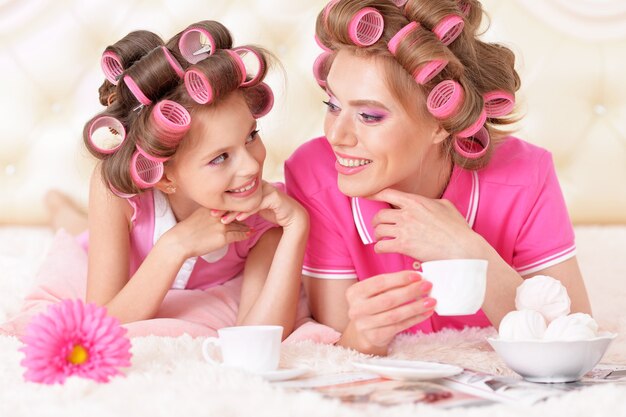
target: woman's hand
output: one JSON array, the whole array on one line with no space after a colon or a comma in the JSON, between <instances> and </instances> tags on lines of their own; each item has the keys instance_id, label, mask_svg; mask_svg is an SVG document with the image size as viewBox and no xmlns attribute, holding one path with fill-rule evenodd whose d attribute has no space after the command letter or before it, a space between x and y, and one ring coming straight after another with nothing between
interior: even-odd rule
<instances>
[{"instance_id":1,"label":"woman's hand","mask_svg":"<svg viewBox=\"0 0 626 417\"><path fill-rule=\"evenodd\" d=\"M229 212L211 211L212 216L221 217L222 223L229 224L234 221L243 221L252 215L257 213L265 219L286 229L294 225L302 226L308 224L308 215L303 207L298 202L267 182L263 181L262 188L263 197L261 202L258 207L251 211L247 212Z\"/></svg>"},{"instance_id":2,"label":"woman's hand","mask_svg":"<svg viewBox=\"0 0 626 417\"><path fill-rule=\"evenodd\" d=\"M420 274L413 271L399 271L401 272L382 274L353 284L346 293L349 308L348 313L350 321L348 326L352 327L357 346L352 346L363 352L385 349L397 334L423 321L432 315L436 301L428 296L433 285L429 281L423 280Z\"/></svg>"},{"instance_id":3,"label":"woman's hand","mask_svg":"<svg viewBox=\"0 0 626 417\"><path fill-rule=\"evenodd\" d=\"M478 238L477 234L471 229L464 218L450 201L442 199L432 199L391 189L385 189L368 198L381 201L385 201L397 208L381 210L374 218L373 223L376 238L375 251L381 253L400 253L422 261L461 258L480 258L483 251L484 240Z\"/></svg>"},{"instance_id":4,"label":"woman's hand","mask_svg":"<svg viewBox=\"0 0 626 417\"><path fill-rule=\"evenodd\" d=\"M184 220L178 223L171 229L162 236L178 248L182 249L182 255L185 259L191 257L204 255L227 245L233 242L245 240L250 237L251 229L246 225L237 221L226 224L220 221L220 219L211 215L211 210L201 207Z\"/></svg>"}]
</instances>

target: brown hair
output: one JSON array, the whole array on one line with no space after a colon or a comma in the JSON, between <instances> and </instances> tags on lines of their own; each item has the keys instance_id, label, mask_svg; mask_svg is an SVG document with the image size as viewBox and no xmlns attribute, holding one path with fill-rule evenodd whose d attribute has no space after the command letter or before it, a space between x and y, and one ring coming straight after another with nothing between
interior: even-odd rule
<instances>
[{"instance_id":1,"label":"brown hair","mask_svg":"<svg viewBox=\"0 0 626 417\"><path fill-rule=\"evenodd\" d=\"M520 79L514 68L514 54L506 47L481 41L478 32L483 14L480 2L473 0L440 0L434 1L410 0L402 7L398 7L390 0L340 0L318 14L316 34L321 43L336 53L340 49L347 49L356 56L369 57L382 63L386 76L386 82L391 92L403 105L407 111L426 117L432 117L426 107L426 99L431 90L440 82L446 79L455 79L464 89L464 99L459 109L451 116L437 120L450 135L442 144L442 151L451 157L455 164L471 169L479 169L487 164L494 146L489 146L485 155L476 159L469 159L458 154L453 147L453 135L471 126L479 117L484 107L483 94L495 90L502 90L514 96L520 85ZM380 39L371 46L359 47L352 42L348 33L349 22L354 14L366 7L375 8L384 18L384 29ZM464 18L464 27L457 39L446 47L431 30L447 15L456 15ZM435 59L445 60L449 63L440 73L421 86L412 77L420 67ZM491 135L493 145L507 133L503 127L517 120L514 115L488 118L485 126ZM395 56L389 52L388 43L395 34L412 21L420 24L416 29L408 33L398 44ZM467 16L464 16L462 6L467 6ZM328 59L328 65L332 65L332 59Z\"/></svg>"},{"instance_id":2,"label":"brown hair","mask_svg":"<svg viewBox=\"0 0 626 417\"><path fill-rule=\"evenodd\" d=\"M133 181L130 171L131 160L138 146L148 155L159 158L170 158L177 152L182 136L174 140L164 137L160 129L156 128L152 114L156 106L163 100L170 100L182 106L192 115L202 107L213 106L234 91L241 90L249 107L253 110L264 106L271 98L271 92L261 83L265 76L268 66L268 53L261 49L253 46L244 46L258 55L262 61L262 70L255 83L244 88L240 88L243 74L232 55L225 50L232 48L232 39L227 29L220 22L204 21L191 25L186 30L193 27L201 27L212 35L216 42L216 50L212 55L193 65L185 61L178 48L178 40L185 31L180 32L167 42L165 47L161 43L147 52L125 69L115 89L116 99L105 111L93 117L84 127L83 138L86 147L94 156L102 161L101 166L103 181L118 195L130 195L139 193L143 190ZM126 131L126 137L118 149L110 153L103 152L92 144L89 136L93 123L98 119L106 116L114 117L123 125ZM168 52L178 62L183 70L192 69L202 72L209 81L213 90L213 100L206 104L197 104L189 95L183 80L167 56ZM151 103L142 105L123 78L129 77Z\"/></svg>"},{"instance_id":3,"label":"brown hair","mask_svg":"<svg viewBox=\"0 0 626 417\"><path fill-rule=\"evenodd\" d=\"M121 39L112 45L106 47L104 52L114 52L120 59L123 69L127 69L139 59L150 51L159 46L164 44L163 40L157 35L151 32L143 30L138 30L129 33ZM106 106L110 105L110 97L115 91L116 85L105 79L99 90L99 100L102 105Z\"/></svg>"}]
</instances>

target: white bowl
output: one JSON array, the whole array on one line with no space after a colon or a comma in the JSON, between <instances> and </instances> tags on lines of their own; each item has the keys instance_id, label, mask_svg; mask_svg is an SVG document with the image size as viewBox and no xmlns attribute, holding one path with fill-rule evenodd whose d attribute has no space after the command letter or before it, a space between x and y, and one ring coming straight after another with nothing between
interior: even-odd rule
<instances>
[{"instance_id":1,"label":"white bowl","mask_svg":"<svg viewBox=\"0 0 626 417\"><path fill-rule=\"evenodd\" d=\"M551 383L573 382L578 380L589 371L600 361L612 340L617 336L613 334L604 332L594 339L575 341L552 341L540 340L518 341L489 338L487 340L506 364L510 368L527 380L532 382Z\"/></svg>"}]
</instances>

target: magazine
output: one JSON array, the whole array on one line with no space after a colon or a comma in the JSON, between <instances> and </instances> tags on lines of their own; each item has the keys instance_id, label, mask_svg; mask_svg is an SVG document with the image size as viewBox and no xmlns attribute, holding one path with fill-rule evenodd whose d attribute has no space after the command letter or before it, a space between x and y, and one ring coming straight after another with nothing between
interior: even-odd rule
<instances>
[{"instance_id":1,"label":"magazine","mask_svg":"<svg viewBox=\"0 0 626 417\"><path fill-rule=\"evenodd\" d=\"M397 380L383 378L372 372L356 372L322 375L275 383L282 388L300 390L305 389L317 392L329 398L335 398L356 407L360 407L373 403L385 406L423 403L443 408L472 407L501 403L519 405L532 405L558 395L601 383L611 383L626 384L626 366L601 364L597 366L579 381L571 383L544 384L528 382L518 377L505 377L466 369L461 373L452 377L423 381Z\"/></svg>"}]
</instances>

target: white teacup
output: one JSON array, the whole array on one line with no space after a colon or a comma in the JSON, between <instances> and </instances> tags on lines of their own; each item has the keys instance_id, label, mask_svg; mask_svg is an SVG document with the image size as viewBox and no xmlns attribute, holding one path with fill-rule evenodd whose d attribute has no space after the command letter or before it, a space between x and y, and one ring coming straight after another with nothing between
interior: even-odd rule
<instances>
[{"instance_id":1,"label":"white teacup","mask_svg":"<svg viewBox=\"0 0 626 417\"><path fill-rule=\"evenodd\" d=\"M475 314L481 307L485 297L488 261L480 259L453 259L422 262L423 277L433 284L430 296L438 301L434 310L438 315L445 316L468 315Z\"/></svg>"},{"instance_id":2,"label":"white teacup","mask_svg":"<svg viewBox=\"0 0 626 417\"><path fill-rule=\"evenodd\" d=\"M230 367L234 367L257 373L273 371L278 368L283 328L282 326L266 325L253 325L251 326L239 326L222 328L218 330L218 337L209 337L203 342L202 351L205 360L214 364L223 364ZM209 348L212 345L218 346L222 355L222 363L216 360L210 355Z\"/></svg>"}]
</instances>

